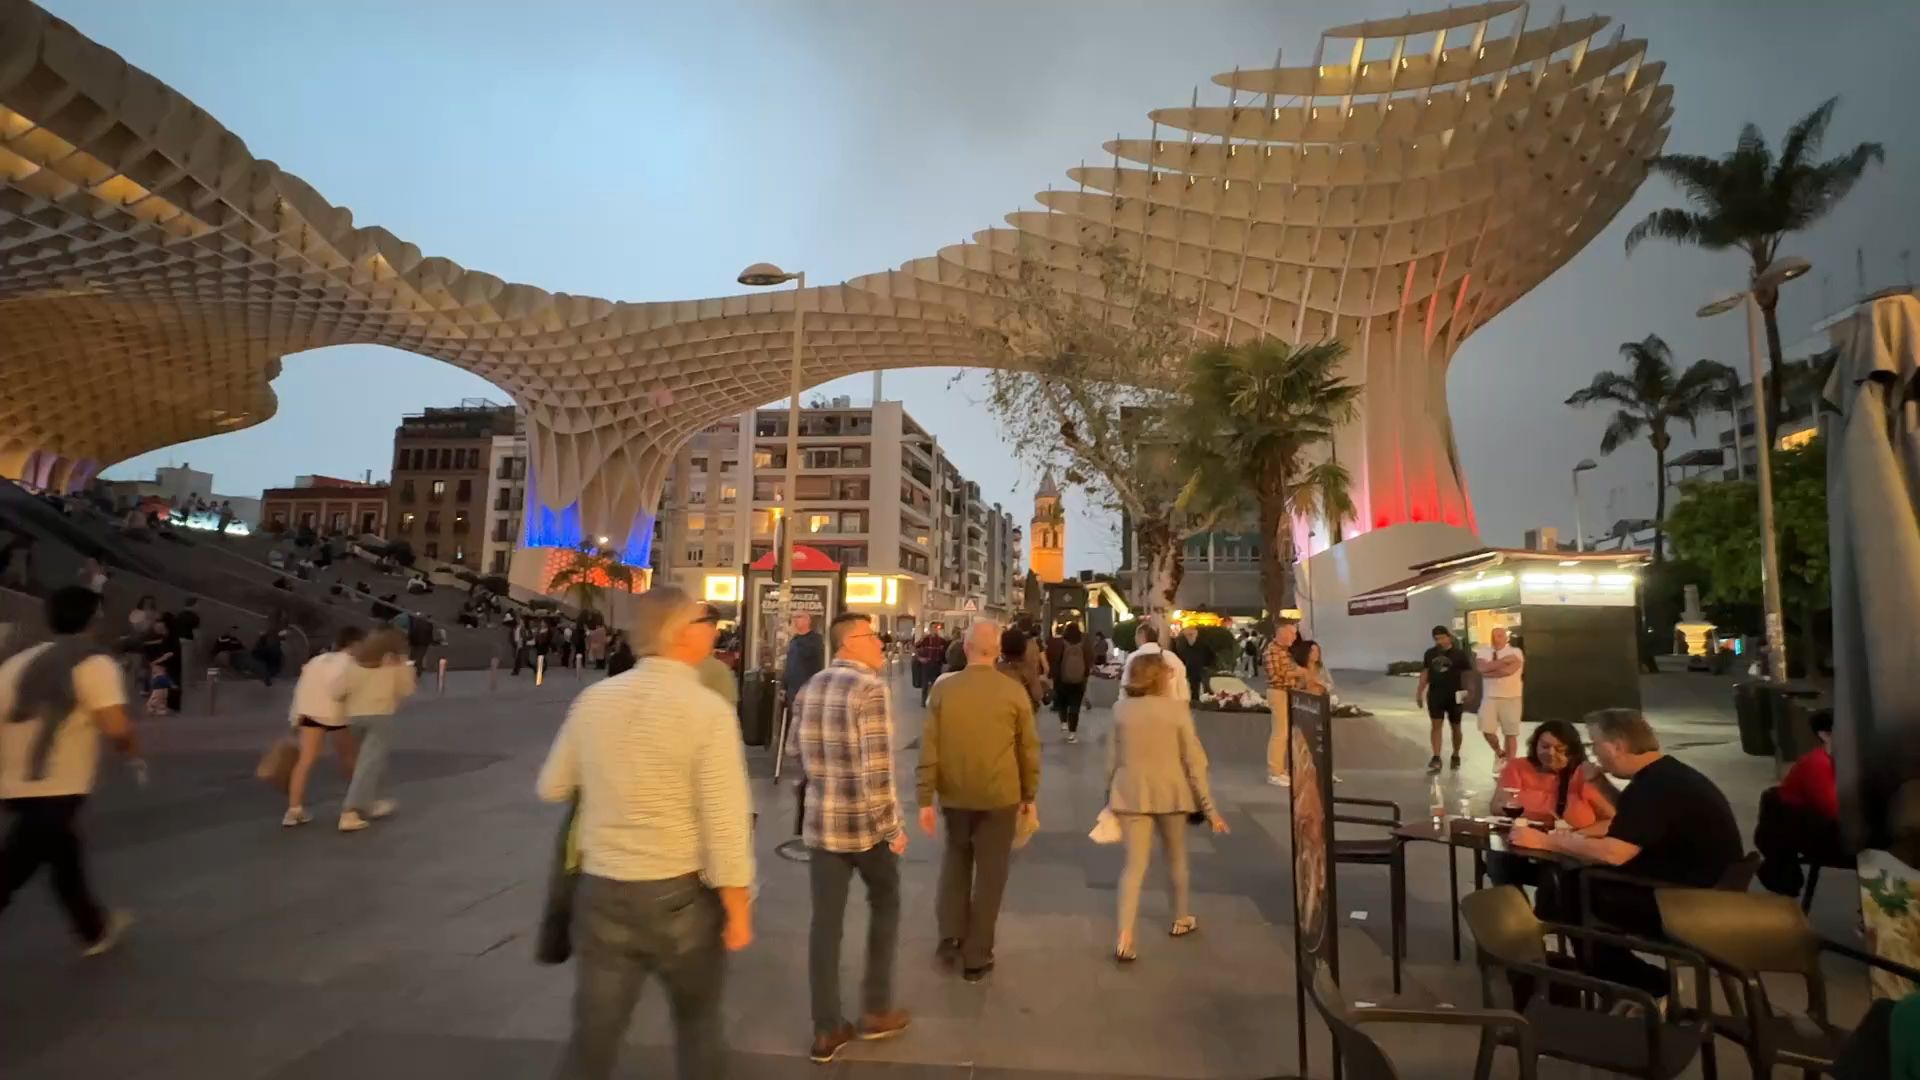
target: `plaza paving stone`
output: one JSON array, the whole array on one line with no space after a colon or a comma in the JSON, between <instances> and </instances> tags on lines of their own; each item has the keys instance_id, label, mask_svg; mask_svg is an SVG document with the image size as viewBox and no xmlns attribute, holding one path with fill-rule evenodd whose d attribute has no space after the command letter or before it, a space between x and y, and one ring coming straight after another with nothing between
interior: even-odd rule
<instances>
[{"instance_id":1,"label":"plaza paving stone","mask_svg":"<svg viewBox=\"0 0 1920 1080\"><path fill-rule=\"evenodd\" d=\"M315 824L283 831L277 797L250 776L259 749L281 729L288 688L224 687L218 716L193 697L189 715L143 724L154 779L142 790L110 763L86 821L100 891L140 919L122 950L82 962L39 881L0 916L0 1077L280 1080L549 1076L567 1031L572 969L534 965L531 944L557 812L532 797L533 776L578 681L564 674L546 684L455 674L443 696L428 688L401 719L391 777L401 813L363 833L343 836L330 827L343 784L328 760L316 771ZM1143 905L1139 963L1123 969L1109 960L1118 851L1090 844L1084 835L1101 803L1109 712L1092 713L1076 746L1043 717L1042 833L1016 859L1000 929L997 970L987 983L967 986L932 964L937 843L915 834L905 861L899 1000L916 1018L904 1038L855 1046L826 1070L806 1062L806 869L773 853L792 825L791 797L770 784L765 752L749 750L761 814L757 942L730 962L726 1011L736 1077L933 1078L1251 1078L1291 1071L1296 1040L1285 793L1264 783L1265 716L1200 715L1231 836L1193 833L1193 889L1202 932L1177 941L1160 932L1169 914L1156 869ZM1426 814L1425 718L1412 709L1412 681L1342 672L1343 696L1377 715L1336 723L1340 793L1397 799L1410 817ZM1723 681L1675 674L1648 678L1649 705L1669 744L1721 781L1747 828L1772 763L1739 755ZM1478 1004L1473 969L1448 957L1446 874L1440 849L1424 844L1409 852L1411 949L1404 1002ZM1353 1000L1390 1001L1386 872L1351 867L1339 874L1343 984ZM1452 1080L1470 1074L1474 1042L1464 1029L1380 1030L1404 1077ZM669 1076L663 997L652 989L637 1011L622 1076ZM1462 773L1445 777L1450 797L1484 805L1491 784L1489 751L1475 740ZM1814 915L1826 932L1851 935L1852 877L1832 875ZM903 678L896 685L902 790L907 795L921 710ZM848 911L847 987L856 986L865 910L857 890ZM1732 1045L1722 1043L1722 1076L1746 1075ZM1316 1061L1325 1076L1324 1034L1315 1019ZM1858 992L1842 996L1841 1015L1858 1008ZM1586 1075L1547 1064L1542 1076Z\"/></svg>"}]
</instances>

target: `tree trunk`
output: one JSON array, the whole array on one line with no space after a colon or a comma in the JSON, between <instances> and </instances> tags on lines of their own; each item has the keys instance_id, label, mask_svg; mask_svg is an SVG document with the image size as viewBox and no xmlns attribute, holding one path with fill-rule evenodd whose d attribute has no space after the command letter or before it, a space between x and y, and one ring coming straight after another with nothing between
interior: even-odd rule
<instances>
[{"instance_id":1,"label":"tree trunk","mask_svg":"<svg viewBox=\"0 0 1920 1080\"><path fill-rule=\"evenodd\" d=\"M1292 537L1291 522L1282 514L1283 498L1280 492L1263 490L1259 494L1259 523L1262 540L1260 565L1263 595L1269 617L1278 620L1282 612L1293 605L1292 556Z\"/></svg>"},{"instance_id":2,"label":"tree trunk","mask_svg":"<svg viewBox=\"0 0 1920 1080\"><path fill-rule=\"evenodd\" d=\"M1654 524L1654 541L1653 562L1658 564L1664 561L1663 529L1667 492L1665 465L1668 441L1664 431L1657 427L1650 436L1656 453L1656 506Z\"/></svg>"},{"instance_id":3,"label":"tree trunk","mask_svg":"<svg viewBox=\"0 0 1920 1080\"><path fill-rule=\"evenodd\" d=\"M1174 608L1178 588L1184 573L1181 545L1176 539L1171 523L1163 519L1142 522L1137 529L1140 558L1147 571L1147 590L1142 602L1146 618L1163 631L1168 627L1168 615Z\"/></svg>"},{"instance_id":4,"label":"tree trunk","mask_svg":"<svg viewBox=\"0 0 1920 1080\"><path fill-rule=\"evenodd\" d=\"M1776 313L1777 291L1768 290L1756 295L1762 311L1769 362L1769 375L1766 395L1767 415L1764 435L1768 446L1772 447L1781 419L1785 375L1782 348ZM1761 434L1757 427L1756 436Z\"/></svg>"}]
</instances>

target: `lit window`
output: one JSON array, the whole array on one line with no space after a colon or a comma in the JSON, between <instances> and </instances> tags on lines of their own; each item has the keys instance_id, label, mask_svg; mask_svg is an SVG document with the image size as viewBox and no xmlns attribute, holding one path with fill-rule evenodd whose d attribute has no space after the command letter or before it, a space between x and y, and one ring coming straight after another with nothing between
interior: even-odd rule
<instances>
[{"instance_id":1,"label":"lit window","mask_svg":"<svg viewBox=\"0 0 1920 1080\"><path fill-rule=\"evenodd\" d=\"M431 486L431 493L433 497L437 498L444 497L446 490L446 481L442 480L434 480Z\"/></svg>"}]
</instances>

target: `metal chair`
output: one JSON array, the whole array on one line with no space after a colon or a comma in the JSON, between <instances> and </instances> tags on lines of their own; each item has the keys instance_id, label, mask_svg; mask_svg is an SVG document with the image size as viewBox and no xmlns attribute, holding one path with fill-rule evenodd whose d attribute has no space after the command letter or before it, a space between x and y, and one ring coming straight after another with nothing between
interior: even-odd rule
<instances>
[{"instance_id":1,"label":"metal chair","mask_svg":"<svg viewBox=\"0 0 1920 1080\"><path fill-rule=\"evenodd\" d=\"M1504 996L1521 996L1513 983L1531 984L1532 991L1512 1004L1528 1022L1536 1054L1647 1080L1674 1080L1699 1056L1706 1080L1717 1078L1711 1027L1702 1017L1698 997L1707 991L1707 969L1704 959L1674 945L1539 921L1517 886L1500 886L1473 893L1462 900L1463 911L1476 942L1484 1005L1498 1008ZM1672 978L1675 962L1697 970L1695 1009L1666 1009L1645 991L1576 971L1573 956L1548 949L1548 935L1590 944L1611 945L1661 956L1669 960L1669 1002L1681 1000ZM1483 1033L1475 1074L1477 1080L1487 1077L1496 1047L1509 1044L1503 1034L1491 1029ZM1578 1004L1561 1004L1549 990L1559 988ZM1637 1006L1637 1016L1621 1011L1621 1005Z\"/></svg>"},{"instance_id":2,"label":"metal chair","mask_svg":"<svg viewBox=\"0 0 1920 1080\"><path fill-rule=\"evenodd\" d=\"M1714 1030L1745 1048L1754 1076L1771 1076L1775 1067L1801 1068L1809 1077L1834 1068L1852 1032L1831 1022L1821 956L1831 952L1920 983L1920 971L1816 935L1794 898L1762 893L1732 894L1716 890L1660 889L1654 894L1668 936L1700 952L1723 979L1730 1014L1711 1013ZM1768 974L1792 976L1802 980L1808 1005L1804 1012L1780 1011L1774 1005L1760 976Z\"/></svg>"},{"instance_id":3,"label":"metal chair","mask_svg":"<svg viewBox=\"0 0 1920 1080\"><path fill-rule=\"evenodd\" d=\"M1336 867L1340 864L1388 867L1390 876L1391 907L1390 948L1393 990L1397 995L1402 989L1402 960L1407 950L1407 922L1405 840L1390 834L1403 824L1399 805L1392 801L1352 797L1336 796L1332 800L1336 812L1331 819L1336 824L1364 825L1386 830L1387 836L1356 839L1340 839L1336 827L1331 856ZM1389 811L1389 818L1338 813L1340 806L1355 806Z\"/></svg>"},{"instance_id":4,"label":"metal chair","mask_svg":"<svg viewBox=\"0 0 1920 1080\"><path fill-rule=\"evenodd\" d=\"M1384 1023L1429 1024L1482 1027L1487 1033L1501 1029L1508 1033L1502 1044L1515 1048L1521 1080L1535 1080L1536 1060L1532 1046L1532 1036L1527 1020L1509 1009L1411 1009L1350 1006L1326 967L1318 964L1308 988L1308 997L1328 1027L1341 1056L1346 1080L1399 1080L1399 1075L1382 1049L1362 1028L1367 1025ZM1482 1051L1490 1067L1490 1052ZM1481 1080L1487 1075L1484 1071L1477 1076Z\"/></svg>"}]
</instances>

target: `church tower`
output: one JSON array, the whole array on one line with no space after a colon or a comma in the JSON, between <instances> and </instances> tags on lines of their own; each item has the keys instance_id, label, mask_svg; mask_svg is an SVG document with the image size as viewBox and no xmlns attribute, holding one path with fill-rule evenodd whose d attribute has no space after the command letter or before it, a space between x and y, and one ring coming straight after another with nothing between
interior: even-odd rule
<instances>
[{"instance_id":1,"label":"church tower","mask_svg":"<svg viewBox=\"0 0 1920 1080\"><path fill-rule=\"evenodd\" d=\"M1042 583L1057 583L1064 579L1064 538L1065 524L1060 492L1050 468L1044 474L1042 484L1035 497L1035 507L1030 529L1031 543L1029 567Z\"/></svg>"}]
</instances>

